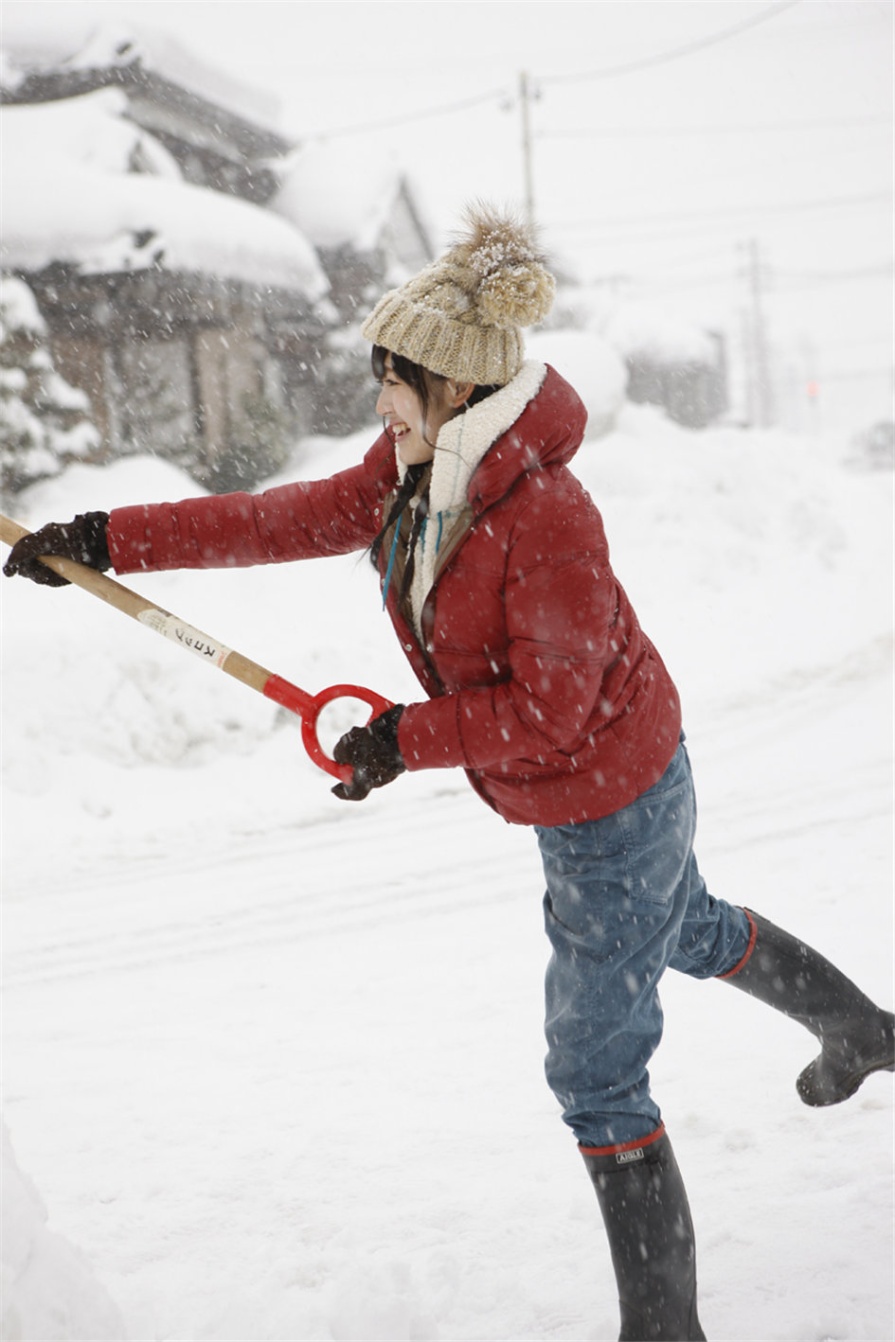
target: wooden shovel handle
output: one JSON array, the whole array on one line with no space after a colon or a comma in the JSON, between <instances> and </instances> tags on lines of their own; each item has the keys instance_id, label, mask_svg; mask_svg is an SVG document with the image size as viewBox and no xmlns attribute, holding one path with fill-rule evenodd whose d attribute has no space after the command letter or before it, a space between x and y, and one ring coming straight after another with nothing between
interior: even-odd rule
<instances>
[{"instance_id":1,"label":"wooden shovel handle","mask_svg":"<svg viewBox=\"0 0 895 1342\"><path fill-rule=\"evenodd\" d=\"M42 556L41 561L62 577L218 668L301 717L303 743L312 760L322 769L344 782L349 782L353 774L350 766L338 765L323 749L317 733L318 716L324 707L338 698L358 699L371 707L370 719L391 707L391 701L364 687L349 685L332 686L312 695L278 676L93 568L60 556ZM0 540L11 545L29 533L25 527L0 514Z\"/></svg>"}]
</instances>

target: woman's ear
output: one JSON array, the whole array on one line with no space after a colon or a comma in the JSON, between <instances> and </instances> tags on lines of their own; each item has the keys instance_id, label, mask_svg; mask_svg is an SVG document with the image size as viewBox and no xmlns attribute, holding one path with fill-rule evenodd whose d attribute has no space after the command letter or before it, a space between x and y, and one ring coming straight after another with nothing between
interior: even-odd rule
<instances>
[{"instance_id":1,"label":"woman's ear","mask_svg":"<svg viewBox=\"0 0 895 1342\"><path fill-rule=\"evenodd\" d=\"M475 388L475 384L470 382L458 382L447 378L445 386L449 407L456 410L465 403Z\"/></svg>"}]
</instances>

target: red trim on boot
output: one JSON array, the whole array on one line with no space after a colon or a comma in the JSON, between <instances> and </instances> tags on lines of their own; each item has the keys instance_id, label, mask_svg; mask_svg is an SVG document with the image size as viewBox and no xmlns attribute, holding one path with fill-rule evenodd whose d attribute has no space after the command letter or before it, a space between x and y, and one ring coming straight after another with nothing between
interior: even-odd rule
<instances>
[{"instance_id":1,"label":"red trim on boot","mask_svg":"<svg viewBox=\"0 0 895 1342\"><path fill-rule=\"evenodd\" d=\"M755 921L748 909L743 908L750 925L750 939L746 950L743 956L731 970L716 976L720 980L728 979L739 973L745 966L751 957L755 947L758 929Z\"/></svg>"},{"instance_id":2,"label":"red trim on boot","mask_svg":"<svg viewBox=\"0 0 895 1342\"><path fill-rule=\"evenodd\" d=\"M665 1133L665 1126L663 1122L655 1131L645 1137L622 1144L602 1147L590 1147L579 1144L579 1151L584 1156L594 1156L598 1157L609 1156L645 1147L659 1140Z\"/></svg>"}]
</instances>

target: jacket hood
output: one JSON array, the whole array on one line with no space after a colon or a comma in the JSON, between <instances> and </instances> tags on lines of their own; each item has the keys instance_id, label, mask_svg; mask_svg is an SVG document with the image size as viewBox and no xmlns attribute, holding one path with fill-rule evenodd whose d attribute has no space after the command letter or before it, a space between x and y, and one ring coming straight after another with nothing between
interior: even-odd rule
<instances>
[{"instance_id":1,"label":"jacket hood","mask_svg":"<svg viewBox=\"0 0 895 1342\"><path fill-rule=\"evenodd\" d=\"M588 414L576 391L549 365L528 360L510 383L441 427L432 475L430 509L435 512L468 504L477 512L493 504L525 472L570 461L582 442ZM407 469L395 453L398 478L403 479Z\"/></svg>"},{"instance_id":2,"label":"jacket hood","mask_svg":"<svg viewBox=\"0 0 895 1342\"><path fill-rule=\"evenodd\" d=\"M490 438L468 485L467 498L475 512L480 512L505 495L519 477L538 469L567 464L575 455L582 442L587 420L587 412L577 392L550 366L529 361L511 383L459 418L473 421L467 427ZM480 426L474 419L482 411Z\"/></svg>"}]
</instances>

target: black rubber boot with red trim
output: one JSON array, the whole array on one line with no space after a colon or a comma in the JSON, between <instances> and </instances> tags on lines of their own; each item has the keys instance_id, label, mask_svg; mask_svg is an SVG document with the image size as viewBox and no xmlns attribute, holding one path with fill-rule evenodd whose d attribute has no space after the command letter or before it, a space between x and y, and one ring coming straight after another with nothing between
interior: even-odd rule
<instances>
[{"instance_id":1,"label":"black rubber boot with red trim","mask_svg":"<svg viewBox=\"0 0 895 1342\"><path fill-rule=\"evenodd\" d=\"M579 1147L597 1194L607 1234L618 1287L621 1321L620 1342L673 1342L705 1339L697 1314L694 1232L686 1192L664 1125L642 1141L604 1148Z\"/></svg>"},{"instance_id":2,"label":"black rubber boot with red trim","mask_svg":"<svg viewBox=\"0 0 895 1342\"><path fill-rule=\"evenodd\" d=\"M749 948L737 967L721 978L799 1022L822 1042L822 1054L804 1069L795 1083L803 1103L818 1108L847 1100L873 1071L895 1071L895 1015L876 1006L839 970L816 951L754 912L746 910L754 931Z\"/></svg>"}]
</instances>

